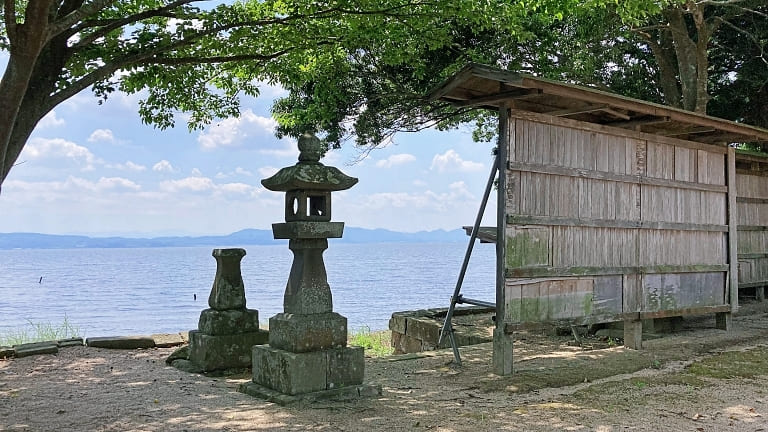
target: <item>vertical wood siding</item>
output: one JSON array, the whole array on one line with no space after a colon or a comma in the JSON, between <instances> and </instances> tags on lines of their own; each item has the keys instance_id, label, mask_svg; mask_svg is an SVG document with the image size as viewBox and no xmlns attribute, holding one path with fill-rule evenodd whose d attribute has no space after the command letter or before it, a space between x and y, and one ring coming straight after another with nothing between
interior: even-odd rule
<instances>
[{"instance_id":1,"label":"vertical wood siding","mask_svg":"<svg viewBox=\"0 0 768 432\"><path fill-rule=\"evenodd\" d=\"M727 152L724 148L631 132L596 128L584 123L535 114L513 111L511 141L507 149L505 254L506 260L505 315L508 322L536 322L589 317L594 321L631 312L681 311L692 308L728 305L728 197L726 164ZM768 236L764 232L739 232L739 242L746 242L738 251L768 251ZM741 210L754 204L740 204L739 215L753 225L768 225L768 208ZM760 184L768 199L768 177L762 177ZM739 182L757 182L753 178Z\"/></svg>"},{"instance_id":2,"label":"vertical wood siding","mask_svg":"<svg viewBox=\"0 0 768 432\"><path fill-rule=\"evenodd\" d=\"M754 156L737 156L737 174L736 178L737 192L737 220L739 225L738 238L739 284L741 287L768 286L768 158L762 158Z\"/></svg>"}]
</instances>

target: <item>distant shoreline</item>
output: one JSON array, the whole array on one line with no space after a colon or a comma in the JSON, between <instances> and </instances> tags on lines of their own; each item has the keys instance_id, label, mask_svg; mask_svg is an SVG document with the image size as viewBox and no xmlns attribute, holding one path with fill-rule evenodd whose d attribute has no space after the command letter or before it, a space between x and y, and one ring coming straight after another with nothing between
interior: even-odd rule
<instances>
[{"instance_id":1,"label":"distant shoreline","mask_svg":"<svg viewBox=\"0 0 768 432\"><path fill-rule=\"evenodd\" d=\"M73 235L63 235L32 233L0 233L0 250L60 249L113 248L151 248L174 247L224 247L238 245L277 245L284 244L285 240L274 240L271 230L245 229L231 234L218 236L174 236L147 238L109 237L96 237ZM408 233L379 229L366 229L346 226L343 238L333 240L339 243L448 243L466 242L466 233L461 229L448 231L440 230Z\"/></svg>"}]
</instances>

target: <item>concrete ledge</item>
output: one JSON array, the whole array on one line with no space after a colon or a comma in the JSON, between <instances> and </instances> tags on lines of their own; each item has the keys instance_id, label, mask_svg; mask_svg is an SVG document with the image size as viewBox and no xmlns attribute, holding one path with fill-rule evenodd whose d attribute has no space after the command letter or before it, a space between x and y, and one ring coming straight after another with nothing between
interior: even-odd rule
<instances>
[{"instance_id":1,"label":"concrete ledge","mask_svg":"<svg viewBox=\"0 0 768 432\"><path fill-rule=\"evenodd\" d=\"M144 336L113 336L109 337L95 337L86 339L86 345L90 347L114 349L126 349L149 348L155 347L155 342L152 337Z\"/></svg>"},{"instance_id":2,"label":"concrete ledge","mask_svg":"<svg viewBox=\"0 0 768 432\"><path fill-rule=\"evenodd\" d=\"M160 348L164 348L178 346L182 345L186 342L184 338L181 333L173 333L169 334L154 334L151 336L154 341L155 347Z\"/></svg>"},{"instance_id":3,"label":"concrete ledge","mask_svg":"<svg viewBox=\"0 0 768 432\"><path fill-rule=\"evenodd\" d=\"M15 356L18 358L36 355L47 354L53 354L58 353L59 348L55 341L51 341L47 342L43 342L23 344L14 346Z\"/></svg>"},{"instance_id":4,"label":"concrete ledge","mask_svg":"<svg viewBox=\"0 0 768 432\"><path fill-rule=\"evenodd\" d=\"M15 354L15 350L11 347L0 347L0 359L13 357Z\"/></svg>"},{"instance_id":5,"label":"concrete ledge","mask_svg":"<svg viewBox=\"0 0 768 432\"><path fill-rule=\"evenodd\" d=\"M59 348L77 346L83 346L84 342L83 338L77 337L76 338L72 338L64 339L56 341L57 344Z\"/></svg>"},{"instance_id":6,"label":"concrete ledge","mask_svg":"<svg viewBox=\"0 0 768 432\"><path fill-rule=\"evenodd\" d=\"M322 400L328 400L341 401L380 396L382 395L382 389L380 385L364 384L348 387L344 387L296 395L287 395L252 382L247 382L242 384L238 387L238 391L245 394L279 404L284 406L298 402L312 402Z\"/></svg>"}]
</instances>

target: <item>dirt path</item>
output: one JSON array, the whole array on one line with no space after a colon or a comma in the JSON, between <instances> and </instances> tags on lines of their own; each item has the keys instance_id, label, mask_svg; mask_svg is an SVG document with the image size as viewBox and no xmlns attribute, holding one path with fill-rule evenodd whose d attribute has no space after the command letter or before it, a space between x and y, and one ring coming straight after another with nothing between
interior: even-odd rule
<instances>
[{"instance_id":1,"label":"dirt path","mask_svg":"<svg viewBox=\"0 0 768 432\"><path fill-rule=\"evenodd\" d=\"M620 347L586 350L569 344L570 338L521 333L516 344L516 375L500 378L490 373L491 348L488 344L461 349L465 367L457 369L450 366L451 350L431 352L415 359L405 356L366 360L366 381L382 384L385 393L379 398L350 402L320 402L283 407L236 393L236 386L250 377L211 378L182 372L165 365L164 359L173 349L122 351L78 347L62 349L59 354L0 361L0 430L59 431L123 431L127 430L216 431L313 430L322 431L378 431L401 430L459 431L521 430L673 431L768 431L768 318L767 304L753 306L751 313L734 318L734 331L727 333L714 329L714 318L687 321L684 331L647 342L644 351L631 351Z\"/></svg>"}]
</instances>

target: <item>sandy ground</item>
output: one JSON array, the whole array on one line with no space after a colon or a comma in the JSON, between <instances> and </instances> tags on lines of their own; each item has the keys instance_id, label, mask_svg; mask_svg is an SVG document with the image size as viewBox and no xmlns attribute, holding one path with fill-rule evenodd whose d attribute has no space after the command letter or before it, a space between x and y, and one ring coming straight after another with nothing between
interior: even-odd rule
<instances>
[{"instance_id":1,"label":"sandy ground","mask_svg":"<svg viewBox=\"0 0 768 432\"><path fill-rule=\"evenodd\" d=\"M0 360L0 430L25 431L267 431L271 430L360 431L421 430L440 431L545 430L636 431L768 431L768 302L750 305L748 313L734 317L734 330L728 333L715 329L713 316L687 321L685 330L646 342L644 351L629 350L602 342L577 346L570 337L521 332L516 343L516 374L510 378L491 375L489 344L462 348L463 368L452 367L450 350L430 352L416 358L408 355L366 360L366 381L383 385L382 397L346 402L323 401L283 407L236 392L237 385L250 376L215 378L186 373L167 366L163 361L174 349L118 351L81 347L61 349L60 354Z\"/></svg>"}]
</instances>

